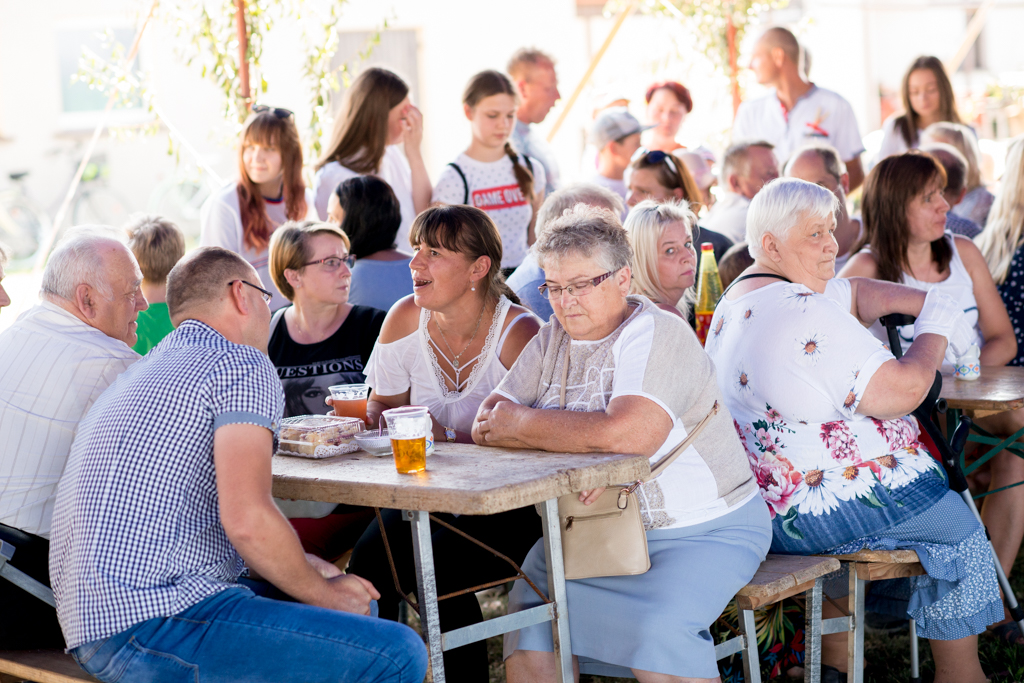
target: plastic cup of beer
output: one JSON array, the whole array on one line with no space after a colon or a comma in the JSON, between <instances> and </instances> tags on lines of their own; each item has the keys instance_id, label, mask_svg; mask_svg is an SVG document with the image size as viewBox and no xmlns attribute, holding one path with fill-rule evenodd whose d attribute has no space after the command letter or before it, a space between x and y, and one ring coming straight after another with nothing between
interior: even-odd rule
<instances>
[{"instance_id":1,"label":"plastic cup of beer","mask_svg":"<svg viewBox=\"0 0 1024 683\"><path fill-rule=\"evenodd\" d=\"M330 385L330 389L335 415L342 417L355 417L367 422L367 401L370 387L365 384Z\"/></svg>"},{"instance_id":2,"label":"plastic cup of beer","mask_svg":"<svg viewBox=\"0 0 1024 683\"><path fill-rule=\"evenodd\" d=\"M430 425L428 408L420 406L406 406L383 411L383 415L386 421L397 472L405 474L412 474L426 471L426 443Z\"/></svg>"}]
</instances>

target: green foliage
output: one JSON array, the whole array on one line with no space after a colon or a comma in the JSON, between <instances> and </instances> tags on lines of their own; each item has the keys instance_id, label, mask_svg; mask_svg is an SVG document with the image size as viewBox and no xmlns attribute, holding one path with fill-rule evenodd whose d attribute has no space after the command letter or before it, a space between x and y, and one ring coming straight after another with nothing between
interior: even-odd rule
<instances>
[{"instance_id":1,"label":"green foliage","mask_svg":"<svg viewBox=\"0 0 1024 683\"><path fill-rule=\"evenodd\" d=\"M767 0L759 2L752 0L640 0L640 11L657 16L667 16L682 22L692 31L700 51L704 53L716 68L726 75L729 71L729 54L727 28L730 16L736 29L736 41L737 49L744 37L748 26L756 24L758 15L766 10L783 8L788 4L788 0ZM617 12L633 0L609 0L605 12Z\"/></svg>"},{"instance_id":2,"label":"green foliage","mask_svg":"<svg viewBox=\"0 0 1024 683\"><path fill-rule=\"evenodd\" d=\"M250 96L243 96L235 0L162 0L155 17L171 28L176 39L175 55L187 65L198 69L199 75L216 85L223 97L220 112L224 120L233 124L236 131L240 130L251 104L259 101L269 86L261 68L265 39L280 22L287 21L299 27L303 55L302 78L307 90L312 111L307 127L299 126L306 143L306 156L312 160L319 156L331 94L350 82L352 73L380 41L380 32L388 27L387 19L360 53L337 68L332 66L338 46L338 26L341 8L347 0L244 0L247 36L246 61L249 65ZM117 92L117 106L146 106L148 111L154 111L152 95L145 77L127 71L124 64L125 46L113 42L109 32L112 51L108 60L87 50L80 59L78 79L108 95ZM156 122L147 131L156 132ZM178 153L172 143L169 153Z\"/></svg>"}]
</instances>

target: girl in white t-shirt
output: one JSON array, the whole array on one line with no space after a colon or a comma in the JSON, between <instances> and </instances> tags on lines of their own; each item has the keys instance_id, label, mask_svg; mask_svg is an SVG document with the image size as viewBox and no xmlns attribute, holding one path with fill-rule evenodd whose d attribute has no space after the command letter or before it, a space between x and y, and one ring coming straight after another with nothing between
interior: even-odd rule
<instances>
[{"instance_id":1,"label":"girl in white t-shirt","mask_svg":"<svg viewBox=\"0 0 1024 683\"><path fill-rule=\"evenodd\" d=\"M420 151L423 135L422 113L410 101L408 85L397 75L389 70L373 67L365 70L357 77L345 95L340 115L336 118L326 152L317 163L313 188L317 213L322 221L328 220L328 202L331 195L341 182L359 175L375 175L389 184L400 202L402 220L397 237L398 248L409 251L408 238L410 228L416 215L428 207L431 201L431 183Z\"/></svg>"},{"instance_id":2,"label":"girl in white t-shirt","mask_svg":"<svg viewBox=\"0 0 1024 683\"><path fill-rule=\"evenodd\" d=\"M240 254L258 271L264 287L275 294L270 307L277 308L290 303L278 291L269 273L269 240L273 231L288 220L302 220L312 216L313 195L305 186L302 177L303 158L300 140L293 113L289 110L257 105L243 127L239 152L239 180L231 183L209 197L203 205L200 217L201 228L200 246L219 246Z\"/></svg>"},{"instance_id":3,"label":"girl in white t-shirt","mask_svg":"<svg viewBox=\"0 0 1024 683\"><path fill-rule=\"evenodd\" d=\"M471 77L463 96L464 112L472 127L472 141L469 147L444 169L433 192L433 201L451 204L467 204L485 210L499 228L503 248L502 269L508 272L523 261L530 245L535 241L534 227L536 211L542 202L546 180L544 168L537 160L518 154L508 140L515 127L515 115L518 105L518 93L508 77L498 71L488 70Z\"/></svg>"}]
</instances>

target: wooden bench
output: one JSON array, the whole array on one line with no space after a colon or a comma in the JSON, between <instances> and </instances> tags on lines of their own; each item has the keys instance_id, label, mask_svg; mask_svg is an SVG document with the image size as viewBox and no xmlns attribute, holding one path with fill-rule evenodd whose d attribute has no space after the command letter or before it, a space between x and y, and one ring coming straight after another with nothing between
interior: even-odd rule
<instances>
[{"instance_id":1,"label":"wooden bench","mask_svg":"<svg viewBox=\"0 0 1024 683\"><path fill-rule=\"evenodd\" d=\"M29 650L25 651L0 651L0 683L25 680L37 683L77 683L88 682L97 683L97 680L82 670L72 657L60 650Z\"/></svg>"},{"instance_id":2,"label":"wooden bench","mask_svg":"<svg viewBox=\"0 0 1024 683\"><path fill-rule=\"evenodd\" d=\"M863 683L865 596L867 582L881 580L912 577L926 573L916 553L911 550L879 551L863 550L852 554L825 556L837 560L849 568L850 606L847 616L821 620L819 613L817 621L821 624L822 635L846 632L853 635L848 638L848 683ZM919 681L919 657L915 623L910 619L911 681Z\"/></svg>"},{"instance_id":3,"label":"wooden bench","mask_svg":"<svg viewBox=\"0 0 1024 683\"><path fill-rule=\"evenodd\" d=\"M761 683L754 617L754 611L801 593L806 593L808 605L808 615L817 614L818 623L813 625L808 617L806 631L806 651L819 653L819 658L805 663L805 683L816 683L820 680L821 586L822 577L839 570L841 566L839 560L833 558L781 555L769 555L761 565L751 580L736 596L739 615L740 635L715 646L716 658L721 659L738 652L742 653L744 680L748 683ZM810 639L815 637L818 642L812 643Z\"/></svg>"}]
</instances>

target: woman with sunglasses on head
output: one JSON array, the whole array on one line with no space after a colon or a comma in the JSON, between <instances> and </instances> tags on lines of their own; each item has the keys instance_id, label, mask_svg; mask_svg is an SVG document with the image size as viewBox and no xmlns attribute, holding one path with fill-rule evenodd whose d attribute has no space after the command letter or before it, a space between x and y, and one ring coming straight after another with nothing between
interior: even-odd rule
<instances>
[{"instance_id":1,"label":"woman with sunglasses on head","mask_svg":"<svg viewBox=\"0 0 1024 683\"><path fill-rule=\"evenodd\" d=\"M286 223L273 234L270 245L270 273L276 286L293 304L276 311L271 320L268 355L277 370L285 395L284 417L324 413L330 385L365 383L364 370L384 322L385 313L378 309L350 304L349 296L354 258L349 254L349 239L336 225L312 221ZM307 501L278 501L279 506L295 527L306 551L332 561L351 549L373 517L372 509Z\"/></svg>"},{"instance_id":2,"label":"woman with sunglasses on head","mask_svg":"<svg viewBox=\"0 0 1024 683\"><path fill-rule=\"evenodd\" d=\"M285 109L255 105L241 132L238 161L239 179L210 196L203 204L200 217L200 246L219 246L240 254L256 269L264 283L270 283L268 247L272 233L281 225L290 220L302 220L313 215L313 195L305 186L302 177L303 158L300 140L293 113ZM268 287L273 294L271 308L276 309L289 303L271 283Z\"/></svg>"},{"instance_id":3,"label":"woman with sunglasses on head","mask_svg":"<svg viewBox=\"0 0 1024 683\"><path fill-rule=\"evenodd\" d=\"M411 103L408 84L396 74L386 69L371 66L362 72L345 93L341 111L336 120L325 152L317 164L313 187L316 210L321 220L328 220L328 199L340 183L355 176L374 175L388 182L399 201L402 219L398 234L398 245L407 245L410 227L416 215L428 207L431 201L431 184L422 156L423 123L421 111Z\"/></svg>"},{"instance_id":4,"label":"woman with sunglasses on head","mask_svg":"<svg viewBox=\"0 0 1024 683\"><path fill-rule=\"evenodd\" d=\"M690 207L694 214L698 212L701 205L703 195L686 165L672 155L659 150L650 150L640 147L633 156L628 175L628 187L627 204L632 207L645 200L652 200L659 203L684 200L690 203ZM720 260L724 253L733 245L732 241L720 233L704 228L696 228L692 237L696 244L707 242L713 245L716 260ZM697 248L698 264L701 249Z\"/></svg>"},{"instance_id":5,"label":"woman with sunglasses on head","mask_svg":"<svg viewBox=\"0 0 1024 683\"><path fill-rule=\"evenodd\" d=\"M448 204L465 204L485 210L500 230L503 255L501 267L506 276L523 261L531 244L535 241L535 219L537 211L543 201L546 179L544 167L539 161L517 153L509 140L515 128L519 94L507 75L491 70L480 72L471 78L463 94L464 114L471 124L472 140L468 148L444 169L433 192L433 201Z\"/></svg>"},{"instance_id":6,"label":"woman with sunglasses on head","mask_svg":"<svg viewBox=\"0 0 1024 683\"><path fill-rule=\"evenodd\" d=\"M434 206L417 216L410 236L415 253L410 265L415 294L399 301L389 310L380 338L367 367L367 382L373 387L367 412L375 421L383 410L408 405L427 406L433 421L435 443L468 442L477 408L507 374L540 326L538 318L521 306L499 271L503 248L495 223L480 209L461 205ZM431 523L438 595L456 592L508 577L509 565L454 532ZM532 506L489 516L437 514L440 519L520 563L541 534L540 520ZM355 547L348 570L380 587L379 616L396 620L400 598L393 587L392 572L379 523L373 522ZM388 544L403 594L416 590L410 526L395 509L381 512ZM444 652L444 666L448 681L487 682L488 676L487 644L481 641ZM440 626L445 632L482 621L482 612L473 591L439 602Z\"/></svg>"}]
</instances>

